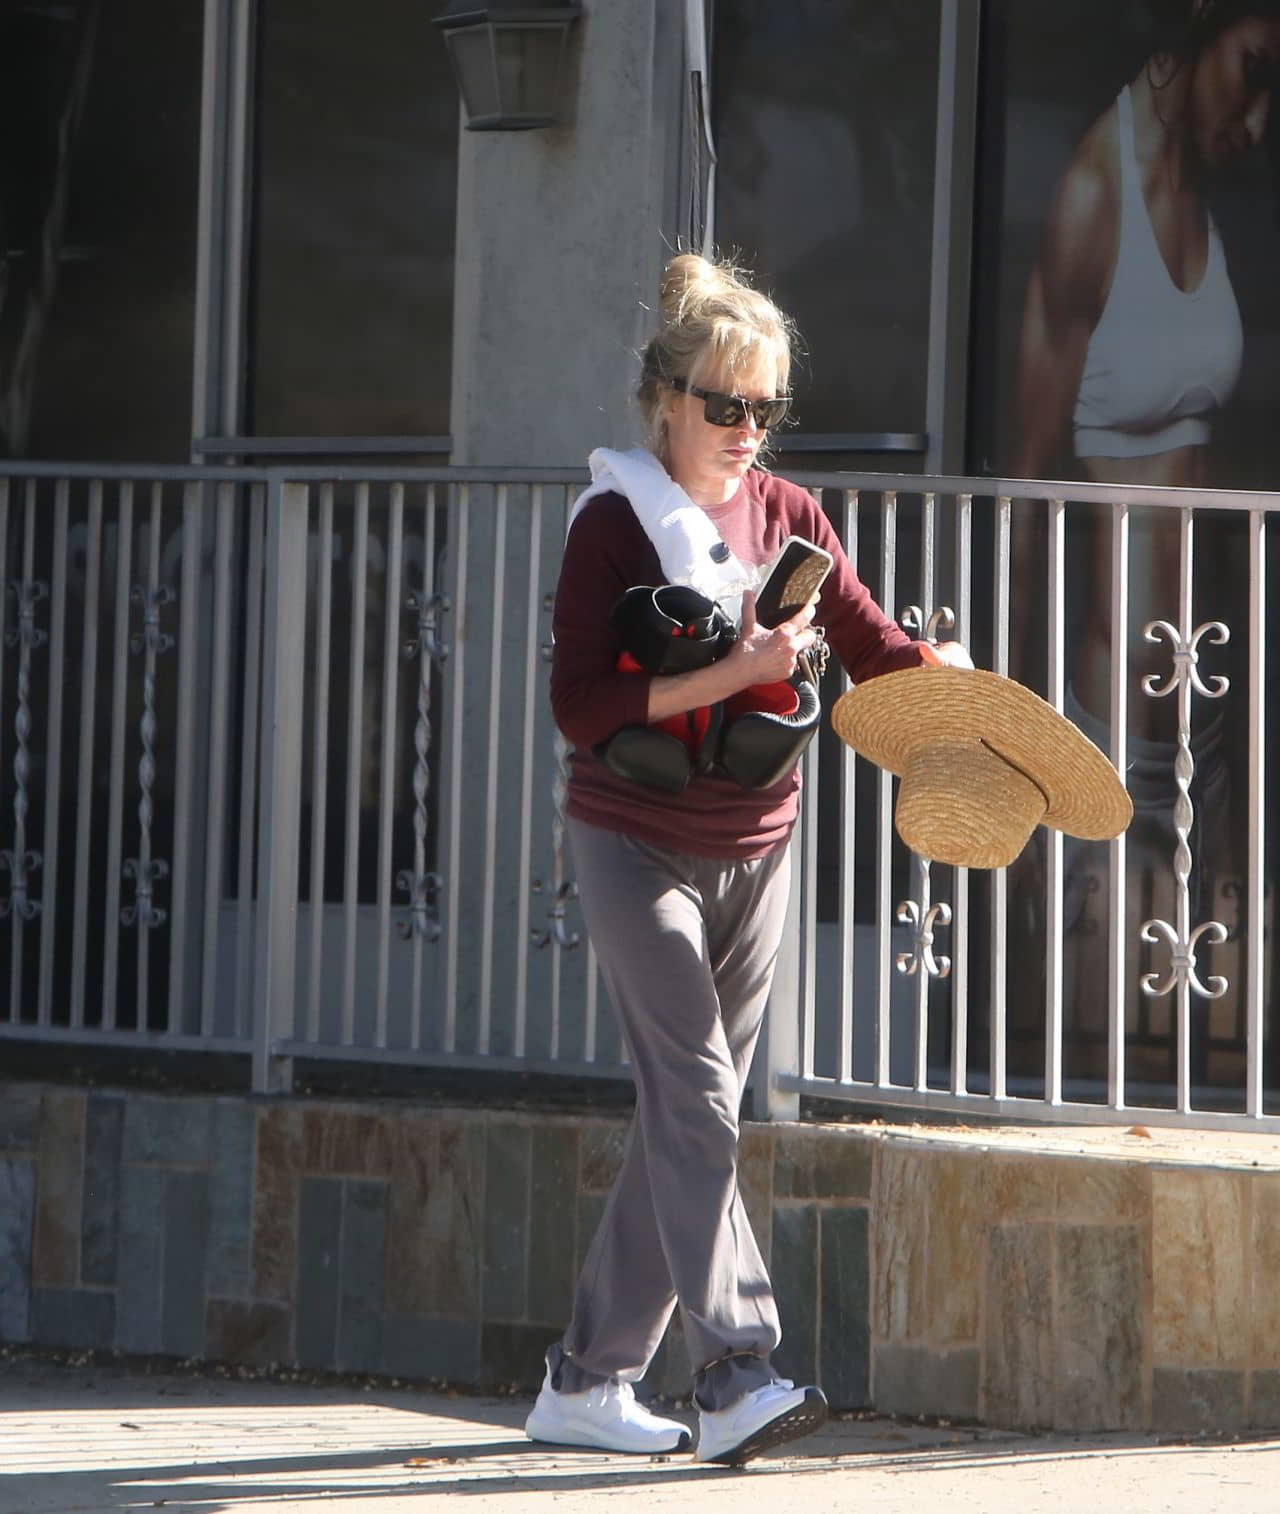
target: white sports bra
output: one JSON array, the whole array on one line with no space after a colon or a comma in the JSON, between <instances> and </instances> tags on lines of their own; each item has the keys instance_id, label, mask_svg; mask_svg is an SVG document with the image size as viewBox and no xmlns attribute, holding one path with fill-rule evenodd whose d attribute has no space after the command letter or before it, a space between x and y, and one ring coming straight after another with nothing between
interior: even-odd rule
<instances>
[{"instance_id":1,"label":"white sports bra","mask_svg":"<svg viewBox=\"0 0 1280 1514\"><path fill-rule=\"evenodd\" d=\"M1138 172L1130 94L1127 85L1117 98L1121 196L1116 263L1104 310L1091 336L1073 418L1076 456L1128 457L1152 455L1209 441L1212 415L1228 400L1239 376L1243 345L1242 325L1216 225L1209 217L1207 261L1199 286L1187 293L1178 288L1170 276L1151 224Z\"/></svg>"}]
</instances>

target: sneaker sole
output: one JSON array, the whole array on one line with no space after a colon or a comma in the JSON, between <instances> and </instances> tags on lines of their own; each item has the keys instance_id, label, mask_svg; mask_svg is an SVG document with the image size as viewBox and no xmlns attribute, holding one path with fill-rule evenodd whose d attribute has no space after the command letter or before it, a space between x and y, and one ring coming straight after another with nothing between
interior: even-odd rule
<instances>
[{"instance_id":1,"label":"sneaker sole","mask_svg":"<svg viewBox=\"0 0 1280 1514\"><path fill-rule=\"evenodd\" d=\"M714 1456L705 1458L706 1463L737 1466L768 1452L777 1446L812 1433L826 1422L828 1415L827 1401L819 1388L809 1386L801 1403L774 1418L747 1437L737 1445Z\"/></svg>"},{"instance_id":2,"label":"sneaker sole","mask_svg":"<svg viewBox=\"0 0 1280 1514\"><path fill-rule=\"evenodd\" d=\"M692 1444L692 1436L688 1430L682 1430L672 1445L652 1445L641 1447L608 1444L600 1439L592 1439L587 1431L577 1434L567 1427L559 1426L544 1431L536 1423L526 1422L525 1433L527 1438L535 1443L591 1449L626 1455L665 1455L689 1450Z\"/></svg>"}]
</instances>

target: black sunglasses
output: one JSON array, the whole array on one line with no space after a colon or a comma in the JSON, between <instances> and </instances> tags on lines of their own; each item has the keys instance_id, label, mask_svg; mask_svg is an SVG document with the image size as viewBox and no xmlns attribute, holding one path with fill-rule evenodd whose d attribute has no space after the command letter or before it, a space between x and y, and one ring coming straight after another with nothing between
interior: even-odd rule
<instances>
[{"instance_id":1,"label":"black sunglasses","mask_svg":"<svg viewBox=\"0 0 1280 1514\"><path fill-rule=\"evenodd\" d=\"M682 378L673 378L668 381L674 389L704 400L704 416L708 423L723 427L741 426L749 412L761 430L767 430L779 424L787 414L791 403L791 396L780 396L763 400L749 400L741 396L722 393L699 387Z\"/></svg>"}]
</instances>

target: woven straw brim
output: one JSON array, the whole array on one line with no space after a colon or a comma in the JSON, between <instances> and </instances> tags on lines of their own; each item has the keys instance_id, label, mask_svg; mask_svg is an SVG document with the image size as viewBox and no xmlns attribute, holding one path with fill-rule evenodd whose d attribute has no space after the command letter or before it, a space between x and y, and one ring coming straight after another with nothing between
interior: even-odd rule
<instances>
[{"instance_id":1,"label":"woven straw brim","mask_svg":"<svg viewBox=\"0 0 1280 1514\"><path fill-rule=\"evenodd\" d=\"M902 776L913 753L929 746L979 742L1029 779L1044 796L1045 809L1040 822L1082 839L1107 840L1122 833L1132 817L1132 802L1110 760L1078 728L1030 690L1008 678L986 670L920 667L883 675L867 681L842 695L832 710L832 724L845 743L877 765ZM938 803L946 803L946 790L938 790Z\"/></svg>"}]
</instances>

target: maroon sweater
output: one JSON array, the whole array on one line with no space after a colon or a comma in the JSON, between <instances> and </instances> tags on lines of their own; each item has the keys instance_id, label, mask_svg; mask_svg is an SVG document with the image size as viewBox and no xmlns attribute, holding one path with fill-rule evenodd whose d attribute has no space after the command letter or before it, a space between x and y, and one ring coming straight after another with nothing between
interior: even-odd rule
<instances>
[{"instance_id":1,"label":"maroon sweater","mask_svg":"<svg viewBox=\"0 0 1280 1514\"><path fill-rule=\"evenodd\" d=\"M788 839L798 810L799 769L768 790L746 790L728 778L696 775L679 795L650 788L615 775L590 749L627 723L646 723L650 676L617 671L620 644L608 617L627 588L664 582L656 551L623 495L610 493L592 498L575 519L568 536L555 600L551 695L554 719L571 746L566 811L578 819L672 850L707 857L739 860L760 856ZM819 506L804 489L754 468L731 501L707 512L735 556L748 568L772 562L788 535L800 535L831 551L835 562L821 593L816 618L853 682L922 663L921 648L881 611L857 576Z\"/></svg>"}]
</instances>

